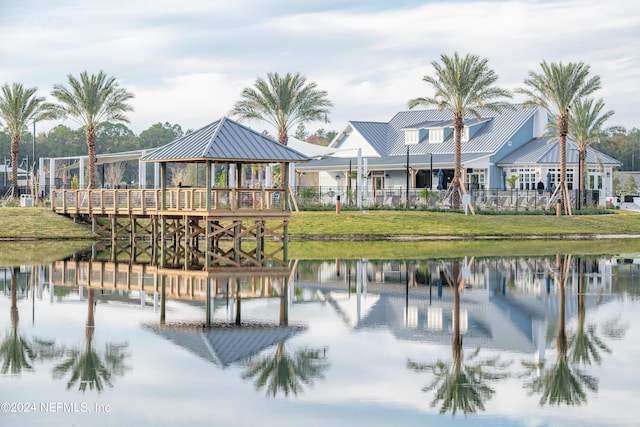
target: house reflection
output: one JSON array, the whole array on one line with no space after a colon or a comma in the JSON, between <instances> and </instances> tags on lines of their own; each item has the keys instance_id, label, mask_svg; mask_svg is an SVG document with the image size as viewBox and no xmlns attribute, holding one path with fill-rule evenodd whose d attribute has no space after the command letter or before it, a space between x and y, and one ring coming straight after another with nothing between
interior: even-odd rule
<instances>
[{"instance_id":1,"label":"house reflection","mask_svg":"<svg viewBox=\"0 0 640 427\"><path fill-rule=\"evenodd\" d=\"M449 344L453 325L453 291L444 279L445 263L451 260L411 260L405 261L337 260L317 262L301 262L297 270L295 286L310 295L316 294L329 303L348 326L356 330L385 326L399 339ZM557 288L552 286L555 261L555 257L531 258L472 258L460 259L461 273L465 280L465 290L461 292L460 329L466 346L533 354L536 359L544 359L548 336L557 326L558 305ZM612 297L612 262L602 258L591 258L583 271L586 293L585 304L592 307L598 298L605 302ZM579 282L577 270L571 270L567 279L567 295L578 295ZM566 318L576 317L578 311L578 298L567 298Z\"/></svg>"}]
</instances>

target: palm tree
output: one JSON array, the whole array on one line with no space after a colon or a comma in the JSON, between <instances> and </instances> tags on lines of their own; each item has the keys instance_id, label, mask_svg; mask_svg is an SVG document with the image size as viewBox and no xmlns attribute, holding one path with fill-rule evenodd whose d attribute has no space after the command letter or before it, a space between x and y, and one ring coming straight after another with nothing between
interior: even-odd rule
<instances>
[{"instance_id":1,"label":"palm tree","mask_svg":"<svg viewBox=\"0 0 640 427\"><path fill-rule=\"evenodd\" d=\"M460 276L460 261L453 261L451 277L445 274L446 279L452 287L453 297L453 305L452 363L440 360L430 364L422 364L411 361L407 361L407 367L416 372L431 372L433 376L431 384L423 388L425 392L435 390L435 394L430 406L434 407L441 401L439 411L442 414L450 411L454 416L459 410L465 414L474 413L485 408L484 404L496 393L488 382L500 380L509 376L503 371L511 364L501 362L499 357L482 360L478 360L479 348L465 359L463 355L463 344L460 326L460 288L464 287L464 283L452 279Z\"/></svg>"},{"instance_id":2,"label":"palm tree","mask_svg":"<svg viewBox=\"0 0 640 427\"><path fill-rule=\"evenodd\" d=\"M53 368L53 377L58 380L71 372L70 378L67 383L67 390L77 383L80 391L85 392L87 388L101 392L106 385L112 387L112 379L116 376L122 376L127 369L125 363L128 355L125 351L127 344L117 344L107 343L103 355L93 346L93 337L95 325L94 314L94 289L88 289L88 312L85 333L85 348L71 348L66 351L65 359Z\"/></svg>"},{"instance_id":3,"label":"palm tree","mask_svg":"<svg viewBox=\"0 0 640 427\"><path fill-rule=\"evenodd\" d=\"M323 378L324 372L329 366L326 360L323 350L303 348L295 352L293 356L287 353L283 341L277 345L275 354L257 359L249 359L246 363L247 370L241 377L246 380L256 377L255 386L257 390L266 387L266 394L275 397L279 392L287 396L291 393L295 396L303 390L303 385L312 385L314 379Z\"/></svg>"},{"instance_id":4,"label":"palm tree","mask_svg":"<svg viewBox=\"0 0 640 427\"><path fill-rule=\"evenodd\" d=\"M566 138L569 131L570 111L580 99L589 95L600 88L600 76L589 77L589 66L581 62L565 64L561 63L548 63L544 60L541 64L542 73L529 72L529 77L524 81L525 87L516 89L516 93L527 96L524 106L538 106L546 109L555 117L560 147L560 178L557 188L549 202L551 204L558 194L560 198L561 208L568 208L570 204L567 192L566 177Z\"/></svg>"},{"instance_id":5,"label":"palm tree","mask_svg":"<svg viewBox=\"0 0 640 427\"><path fill-rule=\"evenodd\" d=\"M479 108L484 108L497 112L512 106L498 99L502 98L511 98L511 93L494 85L498 78L494 71L488 68L488 60L469 54L461 58L457 52L452 57L442 54L440 58L441 62L433 61L432 65L435 71L435 76L424 75L423 80L434 89L434 95L430 97L421 97L410 100L408 104L410 109L420 106L435 106L441 111L446 110L451 111L453 115L454 145L454 176L451 184L453 193L453 208L457 210L460 206L461 176L462 171L461 160L461 141L465 118L468 112L480 120Z\"/></svg>"},{"instance_id":6,"label":"palm tree","mask_svg":"<svg viewBox=\"0 0 640 427\"><path fill-rule=\"evenodd\" d=\"M259 77L252 88L246 88L242 90L240 100L236 102L230 114L246 120L257 120L266 121L277 129L279 142L286 146L288 142L288 134L291 129L299 124L320 120L327 120L328 108L334 104L327 98L327 91L317 89L317 84L313 82L307 83L306 77L299 73L280 76L277 72L267 74L267 81Z\"/></svg>"},{"instance_id":7,"label":"palm tree","mask_svg":"<svg viewBox=\"0 0 640 427\"><path fill-rule=\"evenodd\" d=\"M96 75L90 75L85 71L80 73L80 79L68 74L69 88L61 85L55 85L52 94L60 103L57 107L58 115L65 117L70 117L84 127L89 161L89 188L95 188L96 184L95 176L96 162L96 129L102 123L117 122L129 123L128 118L123 114L134 110L128 102L135 97L132 93L119 86L114 77L108 77L102 70Z\"/></svg>"},{"instance_id":8,"label":"palm tree","mask_svg":"<svg viewBox=\"0 0 640 427\"><path fill-rule=\"evenodd\" d=\"M594 102L593 98L584 98L575 102L571 109L568 132L578 144L580 169L582 172L580 178L579 189L586 189L585 182L586 160L587 148L591 143L598 142L605 122L615 113L611 110L602 113L605 104L601 98Z\"/></svg>"},{"instance_id":9,"label":"palm tree","mask_svg":"<svg viewBox=\"0 0 640 427\"><path fill-rule=\"evenodd\" d=\"M22 132L25 131L29 122L52 119L56 116L52 104L46 102L44 97L40 97L36 96L37 88L25 88L21 83L14 83L11 86L8 84L3 84L0 96L0 118L5 122L10 134L11 140L10 144L11 160L12 169L11 170L11 194L12 198L17 198L19 151Z\"/></svg>"}]
</instances>

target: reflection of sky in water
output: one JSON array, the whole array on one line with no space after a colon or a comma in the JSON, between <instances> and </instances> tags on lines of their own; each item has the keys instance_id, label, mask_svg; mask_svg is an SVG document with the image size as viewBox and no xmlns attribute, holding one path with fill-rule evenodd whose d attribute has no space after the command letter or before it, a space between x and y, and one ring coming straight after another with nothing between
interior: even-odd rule
<instances>
[{"instance_id":1,"label":"reflection of sky in water","mask_svg":"<svg viewBox=\"0 0 640 427\"><path fill-rule=\"evenodd\" d=\"M392 326L377 323L371 327L353 326L354 297L334 292L336 301L314 301L295 304L289 310L289 323L307 328L287 341L284 348L293 353L298 348L326 348L329 368L296 396L268 398L263 390L255 390L253 380L242 380L244 367L238 364L222 368L157 335L142 324L158 323L159 313L152 308L153 296L148 294L144 309L136 299L129 303L98 300L95 316L94 345L100 350L107 342L128 344L127 373L113 379L113 388L107 388L100 394L66 389L66 379L52 380L51 370L57 362L34 362L34 372L23 371L18 378L3 374L0 384L0 400L12 402L58 402L86 404L92 411L95 403L111 406L109 414L58 413L0 414L0 425L78 425L82 424L131 426L138 425L238 425L326 426L451 425L465 423L476 425L568 426L599 425L637 425L637 402L640 398L640 325L639 304L623 296L614 296L598 307L587 306L587 322L600 324L618 316L628 328L622 340L604 339L613 353L603 353L602 365L586 368L589 373L599 379L598 394L588 393L587 403L580 407L539 407L537 395L528 396L521 378L511 378L491 384L497 393L486 404L486 410L475 415L441 416L430 405L432 394L421 391L430 381L430 373L416 373L406 368L408 358L423 363L451 359L450 340L413 339L402 335ZM50 303L46 288L42 300L18 299L19 329L23 337L54 338L59 345L82 347L84 342L87 311L86 299L79 300L76 289L62 300ZM278 321L279 299L242 302L242 318ZM171 300L167 307L167 320L204 319L202 306ZM463 301L477 305L468 312L479 317L489 298L483 295L483 290L473 289L462 292ZM500 354L503 360L514 360L511 371L519 371L521 359L530 360L533 356L527 347L527 352L482 350L484 356ZM0 298L0 331L3 340L10 327L10 303L8 289ZM383 299L370 286L367 296L370 300L361 303L361 313L374 313ZM386 302L387 319L405 314L401 300ZM553 329L547 342L546 357L551 363L556 359ZM488 323L477 323L469 322L469 331L479 335L487 334ZM577 318L572 314L567 320L567 331L575 330ZM225 307L220 307L216 318L226 318ZM273 345L259 355L270 355L276 351ZM449 313L442 322L451 322Z\"/></svg>"}]
</instances>

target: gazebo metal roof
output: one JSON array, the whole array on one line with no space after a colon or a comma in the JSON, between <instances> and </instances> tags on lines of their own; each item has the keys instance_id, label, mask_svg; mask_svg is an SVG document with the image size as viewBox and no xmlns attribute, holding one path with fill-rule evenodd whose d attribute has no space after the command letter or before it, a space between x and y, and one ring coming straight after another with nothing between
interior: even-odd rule
<instances>
[{"instance_id":1,"label":"gazebo metal roof","mask_svg":"<svg viewBox=\"0 0 640 427\"><path fill-rule=\"evenodd\" d=\"M199 162L210 161L222 163L240 162L247 163L302 162L310 160L308 157L296 151L289 147L261 134L226 117L222 118L202 128L177 139L153 152L143 156L141 160L147 162Z\"/></svg>"}]
</instances>

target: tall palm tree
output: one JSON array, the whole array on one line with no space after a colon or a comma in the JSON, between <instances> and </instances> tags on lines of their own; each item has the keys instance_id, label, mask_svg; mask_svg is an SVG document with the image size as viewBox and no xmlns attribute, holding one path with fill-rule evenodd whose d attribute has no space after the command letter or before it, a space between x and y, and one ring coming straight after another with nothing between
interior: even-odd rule
<instances>
[{"instance_id":1,"label":"tall palm tree","mask_svg":"<svg viewBox=\"0 0 640 427\"><path fill-rule=\"evenodd\" d=\"M69 88L59 84L55 85L52 94L58 101L57 111L60 116L72 118L84 127L89 161L89 188L95 188L96 184L95 174L96 166L96 130L101 123L118 122L129 123L128 118L123 114L133 111L133 107L127 102L134 98L133 94L125 89L121 88L114 77L108 77L102 70L96 75L90 75L85 71L80 73L79 79L69 74L68 79Z\"/></svg>"},{"instance_id":2,"label":"tall palm tree","mask_svg":"<svg viewBox=\"0 0 640 427\"><path fill-rule=\"evenodd\" d=\"M303 385L312 385L314 379L323 378L324 372L329 366L324 355L324 351L319 349L310 349L304 348L297 351L292 355L287 352L283 341L277 345L276 351L271 356L267 356L256 359L250 359L245 363L247 370L241 377L246 380L256 377L255 386L257 390L266 387L266 394L276 398L278 392L288 396L291 392L294 396L303 391Z\"/></svg>"},{"instance_id":3,"label":"tall palm tree","mask_svg":"<svg viewBox=\"0 0 640 427\"><path fill-rule=\"evenodd\" d=\"M605 105L602 99L595 101L591 98L584 98L575 102L570 111L570 117L568 130L569 134L578 143L579 157L579 163L581 172L579 189L586 189L585 183L586 161L587 147L591 144L598 141L601 135L604 124L615 112L611 110L604 112L602 111Z\"/></svg>"},{"instance_id":4,"label":"tall palm tree","mask_svg":"<svg viewBox=\"0 0 640 427\"><path fill-rule=\"evenodd\" d=\"M58 379L72 373L67 383L67 390L77 383L80 391L85 392L87 388L101 392L106 385L112 387L112 379L116 376L122 376L127 369L125 363L128 355L125 351L127 344L119 344L107 343L103 354L99 352L93 344L93 338L95 325L94 310L94 289L88 289L88 311L85 332L85 348L72 348L67 350L63 361L53 368L53 378Z\"/></svg>"},{"instance_id":5,"label":"tall palm tree","mask_svg":"<svg viewBox=\"0 0 640 427\"><path fill-rule=\"evenodd\" d=\"M424 392L435 390L435 394L430 406L435 407L440 401L439 413L451 412L454 416L459 410L465 414L474 413L485 408L484 404L496 393L489 383L506 378L508 374L504 370L511 364L502 362L499 357L482 360L478 360L479 348L465 359L463 353L463 342L460 327L460 288L465 285L457 279L460 275L460 262L456 260L452 264L452 276L444 275L451 286L453 294L453 306L452 362L439 360L434 363L422 364L410 360L406 363L408 368L416 372L431 371L433 378L431 384L423 388Z\"/></svg>"},{"instance_id":6,"label":"tall palm tree","mask_svg":"<svg viewBox=\"0 0 640 427\"><path fill-rule=\"evenodd\" d=\"M461 141L465 118L468 113L480 119L481 115L478 109L483 108L497 112L512 106L498 99L505 98L511 98L511 92L493 85L499 77L488 66L488 60L469 54L461 58L457 52L452 57L442 54L440 58L441 62L433 61L432 65L435 71L435 76L424 75L423 80L433 88L435 94L430 97L421 97L410 100L408 104L410 109L420 106L435 107L442 111L447 110L453 113L454 147L454 176L451 184L453 193L453 208L457 210L460 206L461 176L462 172L461 157Z\"/></svg>"},{"instance_id":7,"label":"tall palm tree","mask_svg":"<svg viewBox=\"0 0 640 427\"><path fill-rule=\"evenodd\" d=\"M253 87L243 89L241 93L241 99L234 104L231 114L245 120L258 120L267 122L276 128L278 132L278 141L287 146L289 131L298 124L327 119L328 109L334 105L327 97L327 91L317 89L317 84L313 82L307 83L306 77L298 73L294 74L288 73L283 76L277 73L268 73L267 79L258 78Z\"/></svg>"},{"instance_id":8,"label":"tall palm tree","mask_svg":"<svg viewBox=\"0 0 640 427\"><path fill-rule=\"evenodd\" d=\"M11 160L12 167L11 172L11 196L16 199L17 195L19 152L22 132L26 130L29 123L30 122L55 118L55 114L53 104L47 103L44 97L36 96L37 88L26 88L20 83L14 83L11 86L8 84L3 84L0 95L0 118L5 122L10 134L11 140L10 144Z\"/></svg>"},{"instance_id":9,"label":"tall palm tree","mask_svg":"<svg viewBox=\"0 0 640 427\"><path fill-rule=\"evenodd\" d=\"M558 195L562 208L568 209L569 203L566 181L566 138L569 131L570 111L580 99L589 95L600 88L600 76L589 77L590 67L582 62L563 64L562 62L556 63L548 63L544 60L541 64L542 73L529 72L529 77L524 80L525 87L516 89L516 93L523 94L526 98L524 106L537 106L547 109L556 119L556 124L560 146L560 179L555 193L549 202L550 204Z\"/></svg>"}]
</instances>

